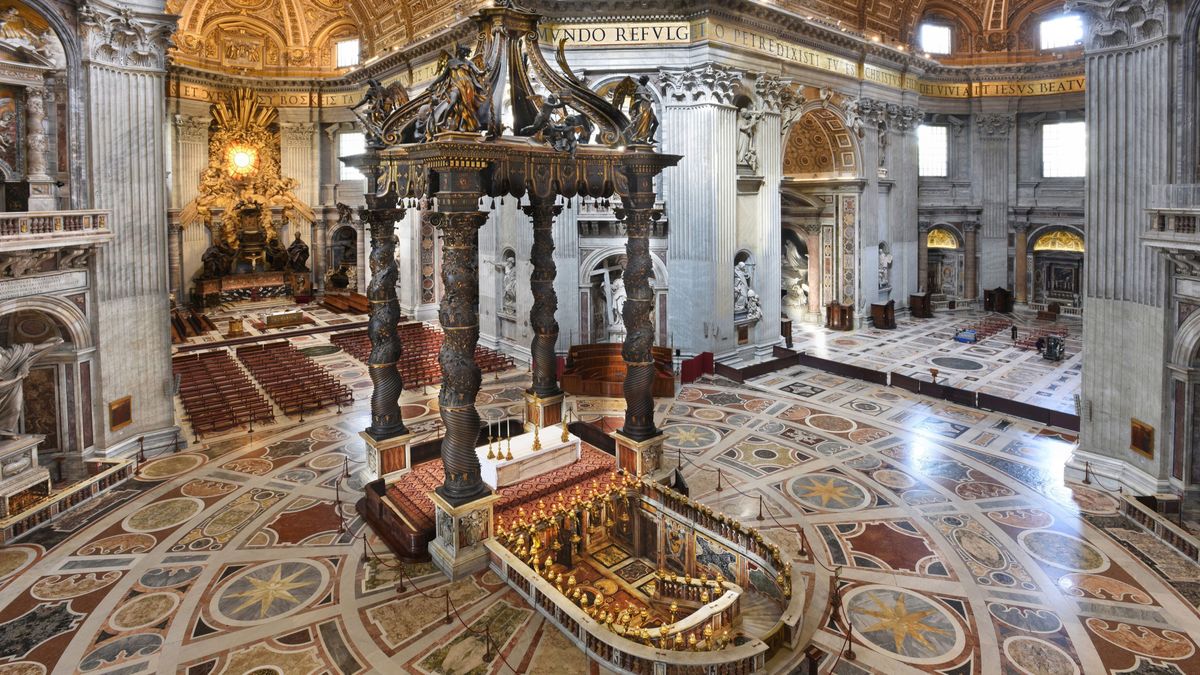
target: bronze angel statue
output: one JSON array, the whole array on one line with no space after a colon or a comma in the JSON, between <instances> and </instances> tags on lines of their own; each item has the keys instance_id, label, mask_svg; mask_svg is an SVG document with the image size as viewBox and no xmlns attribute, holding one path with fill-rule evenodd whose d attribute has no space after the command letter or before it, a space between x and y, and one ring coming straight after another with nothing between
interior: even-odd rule
<instances>
[{"instance_id":1,"label":"bronze angel statue","mask_svg":"<svg viewBox=\"0 0 1200 675\"><path fill-rule=\"evenodd\" d=\"M483 82L485 74L481 66L470 58L470 48L459 45L454 55L443 52L438 65L439 74L429 87L431 94L430 119L424 134L429 137L441 131L475 132L487 124L487 94Z\"/></svg>"},{"instance_id":2,"label":"bronze angel statue","mask_svg":"<svg viewBox=\"0 0 1200 675\"><path fill-rule=\"evenodd\" d=\"M566 103L554 94L550 94L546 97L532 96L531 100L539 110L532 124L521 129L519 133L527 135L541 134L542 139L557 151L568 153L573 158L579 143L589 143L595 127L584 114L568 114Z\"/></svg>"},{"instance_id":3,"label":"bronze angel statue","mask_svg":"<svg viewBox=\"0 0 1200 675\"><path fill-rule=\"evenodd\" d=\"M644 143L651 144L656 142L655 136L660 124L654 110L654 99L647 75L641 75L636 82L630 77L624 78L613 91L613 105L619 109L625 107L627 100L630 122L624 131L625 141L630 144Z\"/></svg>"},{"instance_id":4,"label":"bronze angel statue","mask_svg":"<svg viewBox=\"0 0 1200 675\"><path fill-rule=\"evenodd\" d=\"M409 96L402 84L397 81L386 87L376 79L372 78L367 81L367 90L362 99L350 109L363 124L365 133L372 139L377 141L381 139L383 126L388 116L394 111L409 101Z\"/></svg>"}]
</instances>

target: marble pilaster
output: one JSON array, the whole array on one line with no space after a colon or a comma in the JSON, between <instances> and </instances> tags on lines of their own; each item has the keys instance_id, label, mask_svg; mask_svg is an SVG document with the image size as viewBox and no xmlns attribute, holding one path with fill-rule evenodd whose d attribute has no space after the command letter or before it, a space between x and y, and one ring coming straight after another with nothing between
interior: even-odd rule
<instances>
[{"instance_id":1,"label":"marble pilaster","mask_svg":"<svg viewBox=\"0 0 1200 675\"><path fill-rule=\"evenodd\" d=\"M1029 295L1028 270L1028 233L1029 227L1027 223L1013 223L1015 244L1014 263L1014 299L1017 304L1027 304Z\"/></svg>"},{"instance_id":2,"label":"marble pilaster","mask_svg":"<svg viewBox=\"0 0 1200 675\"><path fill-rule=\"evenodd\" d=\"M1012 186L1015 180L1013 173L1015 149L1014 139L1015 116L1004 112L976 115L975 123L979 146L976 156L979 164L977 188L982 209L979 224L979 258L978 279L983 288L1007 287L1008 269L1008 234L1010 195L1016 193Z\"/></svg>"},{"instance_id":3,"label":"marble pilaster","mask_svg":"<svg viewBox=\"0 0 1200 675\"><path fill-rule=\"evenodd\" d=\"M736 353L737 341L734 327L732 270L737 249L737 178L736 174L737 110L732 104L740 73L709 63L686 69L665 69L659 72L663 98L662 151L684 157L678 166L663 177L664 190L671 201L667 206L673 226L669 228L668 242L672 263L670 285L687 291L668 294L668 314L675 319L673 343L687 355L713 351L718 357Z\"/></svg>"},{"instance_id":4,"label":"marble pilaster","mask_svg":"<svg viewBox=\"0 0 1200 675\"><path fill-rule=\"evenodd\" d=\"M979 233L980 227L978 223L969 221L963 223L964 237L964 300L973 301L979 297Z\"/></svg>"}]
</instances>

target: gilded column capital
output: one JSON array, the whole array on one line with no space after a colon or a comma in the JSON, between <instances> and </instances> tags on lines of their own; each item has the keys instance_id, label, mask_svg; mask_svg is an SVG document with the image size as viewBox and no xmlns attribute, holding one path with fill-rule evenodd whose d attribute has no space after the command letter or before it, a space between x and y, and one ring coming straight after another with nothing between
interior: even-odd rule
<instances>
[{"instance_id":1,"label":"gilded column capital","mask_svg":"<svg viewBox=\"0 0 1200 675\"><path fill-rule=\"evenodd\" d=\"M169 14L140 13L127 6L115 3L111 4L97 0L82 0L77 7L84 60L122 68L163 71L166 66L168 49L173 46L172 36L175 31L177 17Z\"/></svg>"},{"instance_id":2,"label":"gilded column capital","mask_svg":"<svg viewBox=\"0 0 1200 675\"><path fill-rule=\"evenodd\" d=\"M735 88L742 78L742 73L711 62L693 68L675 69L659 69L659 83L665 102L680 104L732 104L735 94Z\"/></svg>"}]
</instances>

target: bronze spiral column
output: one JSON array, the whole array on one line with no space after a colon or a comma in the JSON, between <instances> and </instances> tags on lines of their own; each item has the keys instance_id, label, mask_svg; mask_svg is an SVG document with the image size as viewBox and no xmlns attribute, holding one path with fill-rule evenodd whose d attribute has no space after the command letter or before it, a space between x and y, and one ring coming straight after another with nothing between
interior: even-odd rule
<instances>
[{"instance_id":1,"label":"bronze spiral column","mask_svg":"<svg viewBox=\"0 0 1200 675\"><path fill-rule=\"evenodd\" d=\"M623 196L624 208L618 214L625 222L627 230L627 261L623 276L627 296L623 311L626 336L622 351L627 370L623 388L627 406L624 425L620 433L631 440L640 441L657 436L659 432L654 422L654 404L652 393L655 368L652 352L654 337L654 294L650 281L652 270L649 239L655 216L653 209L655 197L649 180L650 191L635 191ZM631 178L631 187L639 183Z\"/></svg>"},{"instance_id":2,"label":"bronze spiral column","mask_svg":"<svg viewBox=\"0 0 1200 675\"><path fill-rule=\"evenodd\" d=\"M481 384L481 372L475 360L475 350L479 335L479 316L478 231L489 215L484 212L463 210L425 214L442 233L442 278L444 294L438 316L446 336L438 356L442 371L442 386L439 396L440 414L445 430L441 451L445 472L443 485L436 489L439 495L453 505L462 505L491 493L482 479L480 465L475 449L479 437L481 420L475 404ZM439 194L439 206L447 209L468 204L474 209L474 197L469 201Z\"/></svg>"},{"instance_id":3,"label":"bronze spiral column","mask_svg":"<svg viewBox=\"0 0 1200 675\"><path fill-rule=\"evenodd\" d=\"M403 350L396 328L401 316L396 290L398 274L395 256L396 243L395 224L404 217L405 210L398 206L395 193L380 196L368 194L368 208L360 209L360 217L369 224L371 239L370 267L372 275L367 294L370 304L368 333L372 347L368 363L371 378L374 386L371 402L371 424L366 430L367 434L377 441L408 434L402 418L399 400L403 392L403 380L396 367Z\"/></svg>"},{"instance_id":4,"label":"bronze spiral column","mask_svg":"<svg viewBox=\"0 0 1200 675\"><path fill-rule=\"evenodd\" d=\"M548 200L534 199L531 204L523 209L533 220L533 242L531 250L531 259L533 266L531 285L533 304L530 314L530 323L535 331L531 346L532 364L532 393L540 397L556 396L561 393L557 379L556 355L555 349L559 333L559 326L555 317L558 304L554 283L556 276L556 268L553 257L554 246L553 229L554 218L561 213L561 207Z\"/></svg>"}]
</instances>

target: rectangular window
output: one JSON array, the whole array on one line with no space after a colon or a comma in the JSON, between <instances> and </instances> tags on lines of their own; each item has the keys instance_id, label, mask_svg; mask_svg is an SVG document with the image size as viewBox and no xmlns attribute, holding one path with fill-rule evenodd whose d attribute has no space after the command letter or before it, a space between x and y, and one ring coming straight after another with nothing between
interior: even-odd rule
<instances>
[{"instance_id":1,"label":"rectangular window","mask_svg":"<svg viewBox=\"0 0 1200 675\"><path fill-rule=\"evenodd\" d=\"M1083 39L1083 26L1081 17L1077 15L1067 15L1043 21L1040 25L1040 43L1041 49L1047 50L1074 46L1080 44Z\"/></svg>"},{"instance_id":2,"label":"rectangular window","mask_svg":"<svg viewBox=\"0 0 1200 675\"><path fill-rule=\"evenodd\" d=\"M948 127L944 126L920 125L918 129L918 144L919 176L926 177L948 177L949 150L948 143Z\"/></svg>"},{"instance_id":3,"label":"rectangular window","mask_svg":"<svg viewBox=\"0 0 1200 675\"><path fill-rule=\"evenodd\" d=\"M362 154L366 151L365 136L362 132L345 132L338 135L338 156L341 157ZM340 180L344 181L355 180L365 180L365 176L356 168L339 161L340 167Z\"/></svg>"},{"instance_id":4,"label":"rectangular window","mask_svg":"<svg viewBox=\"0 0 1200 675\"><path fill-rule=\"evenodd\" d=\"M336 68L342 68L354 66L359 63L359 59L360 41L356 37L355 39L344 40L336 43Z\"/></svg>"},{"instance_id":5,"label":"rectangular window","mask_svg":"<svg viewBox=\"0 0 1200 675\"><path fill-rule=\"evenodd\" d=\"M950 27L945 25L925 23L920 26L920 44L923 51L930 54L950 54L952 50L952 31Z\"/></svg>"},{"instance_id":6,"label":"rectangular window","mask_svg":"<svg viewBox=\"0 0 1200 675\"><path fill-rule=\"evenodd\" d=\"M1058 177L1084 177L1086 173L1087 154L1085 121L1075 122L1053 123L1042 125L1043 177L1051 178Z\"/></svg>"}]
</instances>

